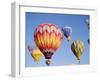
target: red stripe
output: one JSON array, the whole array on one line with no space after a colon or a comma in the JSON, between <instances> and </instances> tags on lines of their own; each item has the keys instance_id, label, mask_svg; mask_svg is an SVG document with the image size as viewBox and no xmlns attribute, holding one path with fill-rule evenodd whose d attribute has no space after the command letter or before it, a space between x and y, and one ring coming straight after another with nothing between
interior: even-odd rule
<instances>
[{"instance_id":1,"label":"red stripe","mask_svg":"<svg viewBox=\"0 0 100 80\"><path fill-rule=\"evenodd\" d=\"M57 33L55 30L52 30L49 34L48 30L46 30L41 33L40 34L40 30L37 32L36 33L34 36L35 40L36 41L40 35L42 37L46 34L50 35L49 36L50 39L52 37L52 33L56 35L56 37L60 37L60 39L62 39L62 35L60 31L60 30L57 29L59 29L58 26L57 26L53 24L49 24L51 23L47 24L40 24L36 29L36 30L42 28L42 29L46 26L48 26L50 29L55 28L56 28L56 29L58 32L58 35ZM56 49L57 51L57 46L51 43L49 45L46 43L47 44L42 44L42 43L38 45L39 49L42 51L46 49L51 49L55 51ZM43 41L44 41L44 40L43 39ZM55 41L56 41L56 40L55 39ZM46 42L47 42L47 41L46 40Z\"/></svg>"}]
</instances>

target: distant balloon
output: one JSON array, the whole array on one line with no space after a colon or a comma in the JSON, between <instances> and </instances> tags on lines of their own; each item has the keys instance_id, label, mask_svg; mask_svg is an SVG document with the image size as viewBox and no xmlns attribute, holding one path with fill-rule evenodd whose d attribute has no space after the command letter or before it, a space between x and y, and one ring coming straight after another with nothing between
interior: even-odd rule
<instances>
[{"instance_id":1,"label":"distant balloon","mask_svg":"<svg viewBox=\"0 0 100 80\"><path fill-rule=\"evenodd\" d=\"M90 26L89 19L85 19L87 20L85 21L88 27L89 30L90 28Z\"/></svg>"},{"instance_id":2,"label":"distant balloon","mask_svg":"<svg viewBox=\"0 0 100 80\"><path fill-rule=\"evenodd\" d=\"M28 49L30 53L31 52L33 51L33 46L32 45L28 45Z\"/></svg>"},{"instance_id":3,"label":"distant balloon","mask_svg":"<svg viewBox=\"0 0 100 80\"><path fill-rule=\"evenodd\" d=\"M90 39L87 40L90 45Z\"/></svg>"},{"instance_id":4,"label":"distant balloon","mask_svg":"<svg viewBox=\"0 0 100 80\"><path fill-rule=\"evenodd\" d=\"M64 35L67 39L69 42L71 40L72 28L70 27L66 27L62 28L62 30Z\"/></svg>"},{"instance_id":5,"label":"distant balloon","mask_svg":"<svg viewBox=\"0 0 100 80\"><path fill-rule=\"evenodd\" d=\"M34 61L38 63L40 61L43 56L43 55L39 49L36 49L34 50L32 45L28 45L28 49L31 55L34 60Z\"/></svg>"},{"instance_id":6,"label":"distant balloon","mask_svg":"<svg viewBox=\"0 0 100 80\"><path fill-rule=\"evenodd\" d=\"M36 43L37 47L38 47L45 57L46 60L46 64L49 66L51 62L50 60L52 57L52 56L56 50L60 47L62 40L63 37L62 34L61 30L58 28L59 27L53 24L49 24L51 23L47 24L40 24L36 29L34 33L34 39Z\"/></svg>"},{"instance_id":7,"label":"distant balloon","mask_svg":"<svg viewBox=\"0 0 100 80\"><path fill-rule=\"evenodd\" d=\"M73 42L71 46L71 49L75 56L76 56L77 60L79 60L79 64L80 62L80 58L84 50L84 44L81 40L77 40Z\"/></svg>"},{"instance_id":8,"label":"distant balloon","mask_svg":"<svg viewBox=\"0 0 100 80\"><path fill-rule=\"evenodd\" d=\"M31 55L34 60L34 61L38 63L41 59L42 57L43 59L43 55L41 51L37 49L35 51L34 49L32 53L31 54Z\"/></svg>"},{"instance_id":9,"label":"distant balloon","mask_svg":"<svg viewBox=\"0 0 100 80\"><path fill-rule=\"evenodd\" d=\"M90 29L90 24L89 19L85 19L87 20L85 21L87 25L89 31ZM90 45L90 39L87 40Z\"/></svg>"}]
</instances>

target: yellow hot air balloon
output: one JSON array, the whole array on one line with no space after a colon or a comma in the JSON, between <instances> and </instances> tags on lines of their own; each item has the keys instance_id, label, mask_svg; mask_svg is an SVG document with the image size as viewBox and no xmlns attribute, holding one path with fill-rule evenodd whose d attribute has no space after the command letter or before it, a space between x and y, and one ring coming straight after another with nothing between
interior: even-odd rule
<instances>
[{"instance_id":1,"label":"yellow hot air balloon","mask_svg":"<svg viewBox=\"0 0 100 80\"><path fill-rule=\"evenodd\" d=\"M77 40L73 42L71 46L71 49L75 56L76 56L77 60L79 60L79 64L80 62L80 58L84 50L84 44L81 40Z\"/></svg>"},{"instance_id":2,"label":"yellow hot air balloon","mask_svg":"<svg viewBox=\"0 0 100 80\"><path fill-rule=\"evenodd\" d=\"M38 49L34 50L33 50L31 54L31 55L34 60L34 61L38 63L41 59L42 57L43 59L43 55L42 52Z\"/></svg>"},{"instance_id":3,"label":"yellow hot air balloon","mask_svg":"<svg viewBox=\"0 0 100 80\"><path fill-rule=\"evenodd\" d=\"M42 52L38 49L33 49L33 46L32 45L28 45L28 49L31 55L34 60L34 61L38 63L41 59L42 57L43 59L43 55Z\"/></svg>"}]
</instances>

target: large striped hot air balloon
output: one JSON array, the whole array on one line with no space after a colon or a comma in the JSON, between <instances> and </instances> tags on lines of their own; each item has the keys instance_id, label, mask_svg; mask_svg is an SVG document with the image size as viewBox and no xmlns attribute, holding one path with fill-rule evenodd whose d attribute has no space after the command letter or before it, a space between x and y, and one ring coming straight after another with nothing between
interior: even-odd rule
<instances>
[{"instance_id":1,"label":"large striped hot air balloon","mask_svg":"<svg viewBox=\"0 0 100 80\"><path fill-rule=\"evenodd\" d=\"M43 54L45 57L47 66L48 64L49 66L51 61L49 60L53 57L52 56L56 50L60 47L62 39L63 38L61 30L58 28L59 27L53 24L49 24L51 23L47 24L42 24L38 25L38 26L35 31L34 34L34 39L35 41L37 46Z\"/></svg>"}]
</instances>

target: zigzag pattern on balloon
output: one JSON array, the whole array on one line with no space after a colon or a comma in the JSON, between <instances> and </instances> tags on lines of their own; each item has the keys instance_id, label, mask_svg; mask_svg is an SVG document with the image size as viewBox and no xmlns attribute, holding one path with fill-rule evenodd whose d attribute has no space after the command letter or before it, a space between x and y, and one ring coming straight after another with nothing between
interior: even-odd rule
<instances>
[{"instance_id":1,"label":"zigzag pattern on balloon","mask_svg":"<svg viewBox=\"0 0 100 80\"><path fill-rule=\"evenodd\" d=\"M50 24L40 24L36 29L36 30L34 34L34 38L37 45L39 49L43 52L50 52L54 53L54 51L55 51L60 47L62 38L63 38L62 32L61 31L56 25L52 24L48 23Z\"/></svg>"}]
</instances>

